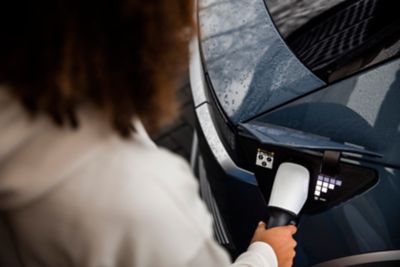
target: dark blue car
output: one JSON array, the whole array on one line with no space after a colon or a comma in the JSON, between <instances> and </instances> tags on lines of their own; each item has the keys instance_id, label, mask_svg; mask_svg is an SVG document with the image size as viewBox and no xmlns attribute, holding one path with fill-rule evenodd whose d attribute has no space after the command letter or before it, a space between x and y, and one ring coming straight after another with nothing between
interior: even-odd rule
<instances>
[{"instance_id":1,"label":"dark blue car","mask_svg":"<svg viewBox=\"0 0 400 267\"><path fill-rule=\"evenodd\" d=\"M305 166L311 174L307 201L297 221L299 229L295 237L298 242L295 266L400 266L400 21L398 1L378 0L264 0L198 0L196 14L199 27L198 36L191 45L190 77L198 128L192 162L201 184L201 193L214 217L216 239L235 257L246 249L257 222L268 218L267 204L277 169L282 162L292 162Z\"/></svg>"}]
</instances>

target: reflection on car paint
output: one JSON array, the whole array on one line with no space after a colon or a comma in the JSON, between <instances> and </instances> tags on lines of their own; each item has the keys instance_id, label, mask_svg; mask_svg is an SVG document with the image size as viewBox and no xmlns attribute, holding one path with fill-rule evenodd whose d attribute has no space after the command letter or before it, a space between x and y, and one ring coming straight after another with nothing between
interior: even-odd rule
<instances>
[{"instance_id":1,"label":"reflection on car paint","mask_svg":"<svg viewBox=\"0 0 400 267\"><path fill-rule=\"evenodd\" d=\"M234 123L240 122L250 118L295 97L323 86L324 82L307 69L291 52L275 28L267 13L263 0L234 1L218 0L199 0L200 9L199 16L201 43L205 66L220 104L226 113Z\"/></svg>"}]
</instances>

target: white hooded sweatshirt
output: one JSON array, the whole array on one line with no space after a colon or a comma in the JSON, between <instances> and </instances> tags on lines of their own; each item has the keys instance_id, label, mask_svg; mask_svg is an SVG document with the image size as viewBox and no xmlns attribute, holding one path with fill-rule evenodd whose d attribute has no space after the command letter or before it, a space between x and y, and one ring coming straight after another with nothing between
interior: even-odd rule
<instances>
[{"instance_id":1,"label":"white hooded sweatshirt","mask_svg":"<svg viewBox=\"0 0 400 267\"><path fill-rule=\"evenodd\" d=\"M99 116L87 109L80 115L81 127L77 130L56 128L44 115L32 121L17 103L1 90L0 99L0 266L14 267L23 266L49 266L53 267L76 266L178 267L182 266L205 267L209 266L222 267L231 265L228 255L213 239L211 217L198 195L198 186L187 163L180 158L154 145L139 122L135 122L137 132L131 140L123 140L112 131ZM237 259L233 266L247 266L252 267L277 266L276 257L271 247L265 243L257 242L251 245L248 250Z\"/></svg>"}]
</instances>

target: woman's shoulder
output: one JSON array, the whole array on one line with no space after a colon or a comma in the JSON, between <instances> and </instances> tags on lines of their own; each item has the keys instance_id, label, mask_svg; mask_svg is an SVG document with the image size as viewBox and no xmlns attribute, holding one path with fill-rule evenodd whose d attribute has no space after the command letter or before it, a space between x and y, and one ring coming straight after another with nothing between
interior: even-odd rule
<instances>
[{"instance_id":1,"label":"woman's shoulder","mask_svg":"<svg viewBox=\"0 0 400 267\"><path fill-rule=\"evenodd\" d=\"M192 172L188 163L182 158L163 148L156 147L152 141L139 134L130 139L112 138L103 142L88 159L82 160L80 165L75 171L71 172L67 182L71 187L70 194L80 194L82 188L88 187L88 191L97 202L102 201L114 202L115 208L106 212L117 212L118 209L142 209L142 206L148 207L154 204L155 208L170 209L167 203L182 207L191 204L187 198L198 197L198 183ZM97 188L90 192L89 188ZM102 209L106 206L98 206ZM94 201L92 204L97 205ZM130 212L126 214L134 214Z\"/></svg>"},{"instance_id":2,"label":"woman's shoulder","mask_svg":"<svg viewBox=\"0 0 400 267\"><path fill-rule=\"evenodd\" d=\"M74 206L81 210L75 214L83 214L89 211L92 217L80 216L83 227L90 227L100 237L106 232L117 232L125 237L126 241L138 246L146 247L141 243L143 239L152 240L148 251L153 251L159 248L163 250L155 254L160 255L165 255L165 261L173 254L180 250L181 261L185 261L207 240L212 238L211 227L211 218L205 206L199 197L197 181L191 172L189 165L180 157L164 149L146 145L137 140L125 141L117 140L106 145L101 153L89 163L84 166L71 180L70 185L64 185L64 198L66 202L71 201L71 195L78 195L72 200ZM110 224L110 218L116 222L118 224ZM189 242L193 244L188 247Z\"/></svg>"}]
</instances>

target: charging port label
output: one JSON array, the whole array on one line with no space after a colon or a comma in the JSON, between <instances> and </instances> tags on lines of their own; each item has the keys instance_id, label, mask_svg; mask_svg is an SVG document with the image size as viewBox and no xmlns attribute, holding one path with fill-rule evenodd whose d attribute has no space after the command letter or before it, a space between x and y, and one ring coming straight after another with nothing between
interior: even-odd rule
<instances>
[{"instance_id":1,"label":"charging port label","mask_svg":"<svg viewBox=\"0 0 400 267\"><path fill-rule=\"evenodd\" d=\"M256 161L256 165L264 168L271 169L273 168L274 157L274 153L272 152L267 151L259 149L257 150Z\"/></svg>"}]
</instances>

